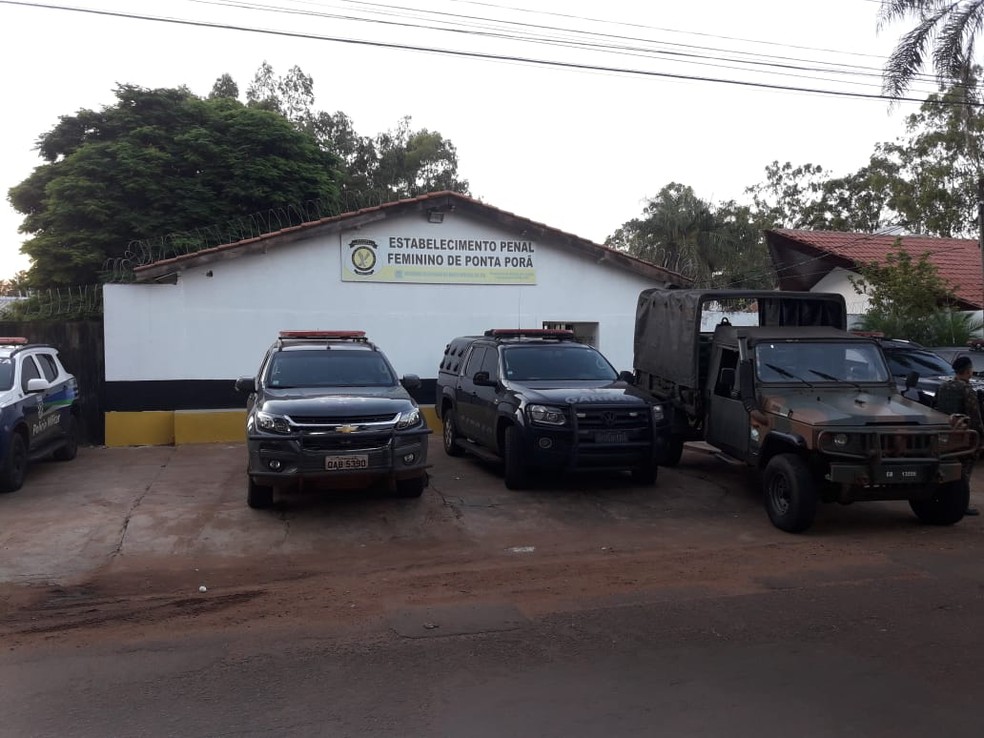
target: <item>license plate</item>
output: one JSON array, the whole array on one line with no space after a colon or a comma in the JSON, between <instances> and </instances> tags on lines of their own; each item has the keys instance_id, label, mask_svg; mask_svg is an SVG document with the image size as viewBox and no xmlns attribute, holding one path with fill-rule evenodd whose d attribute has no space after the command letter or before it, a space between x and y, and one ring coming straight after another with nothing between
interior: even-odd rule
<instances>
[{"instance_id":1,"label":"license plate","mask_svg":"<svg viewBox=\"0 0 984 738\"><path fill-rule=\"evenodd\" d=\"M892 484L903 484L922 483L926 481L927 473L927 469L916 467L912 467L901 466L892 468L883 468L878 476L880 482Z\"/></svg>"},{"instance_id":2,"label":"license plate","mask_svg":"<svg viewBox=\"0 0 984 738\"><path fill-rule=\"evenodd\" d=\"M368 455L351 455L349 456L329 456L325 458L325 469L332 471L355 470L368 468Z\"/></svg>"},{"instance_id":3,"label":"license plate","mask_svg":"<svg viewBox=\"0 0 984 738\"><path fill-rule=\"evenodd\" d=\"M625 443L628 441L628 433L624 431L600 431L595 433L595 442L598 443L610 444Z\"/></svg>"}]
</instances>

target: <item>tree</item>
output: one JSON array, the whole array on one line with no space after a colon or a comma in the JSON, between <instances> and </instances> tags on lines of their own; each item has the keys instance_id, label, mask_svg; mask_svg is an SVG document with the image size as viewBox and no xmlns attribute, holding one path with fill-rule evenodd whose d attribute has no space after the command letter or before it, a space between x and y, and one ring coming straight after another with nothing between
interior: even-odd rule
<instances>
[{"instance_id":1,"label":"tree","mask_svg":"<svg viewBox=\"0 0 984 738\"><path fill-rule=\"evenodd\" d=\"M358 134L350 117L340 111L330 113L314 110L314 80L295 65L285 76L277 76L272 66L264 61L247 90L247 105L278 112L289 120L299 129L315 137L321 147L342 162L342 190L349 198L374 203L416 196L427 192L449 190L468 194L468 182L457 177L457 148L438 132L425 129L413 130L409 116L400 119L395 128L372 137Z\"/></svg>"},{"instance_id":2,"label":"tree","mask_svg":"<svg viewBox=\"0 0 984 738\"><path fill-rule=\"evenodd\" d=\"M964 82L974 63L976 36L984 25L984 0L881 0L878 18L878 29L883 29L894 23L912 18L916 21L915 26L903 35L886 63L884 78L885 91L894 97L902 97L925 65L928 50L931 57L940 88L956 82Z\"/></svg>"},{"instance_id":3,"label":"tree","mask_svg":"<svg viewBox=\"0 0 984 738\"><path fill-rule=\"evenodd\" d=\"M717 207L699 198L691 187L671 182L662 188L657 196L648 201L641 217L626 222L605 241L607 245L690 277L700 286L742 287L771 287L774 281L773 272L760 236L760 228L749 207L730 202Z\"/></svg>"},{"instance_id":4,"label":"tree","mask_svg":"<svg viewBox=\"0 0 984 738\"><path fill-rule=\"evenodd\" d=\"M65 286L97 282L106 259L124 256L131 241L154 238L235 219L273 208L293 206L312 200L334 200L338 196L336 160L319 148L313 137L298 131L278 113L247 107L229 98L200 99L184 88L151 90L122 84L115 91L117 103L100 111L82 110L71 116L62 116L55 127L40 137L37 147L46 163L9 191L10 202L25 218L19 230L32 236L21 248L34 261L28 273L31 288Z\"/></svg>"},{"instance_id":5,"label":"tree","mask_svg":"<svg viewBox=\"0 0 984 738\"><path fill-rule=\"evenodd\" d=\"M901 241L897 239L894 251L889 253L883 263L870 263L859 268L860 276L852 279L855 291L869 298L869 307L859 326L865 330L879 331L890 337L903 337L928 345L964 345L968 338L982 327L969 316L955 311L952 289L938 273L937 267L930 261L930 253L924 253L917 260L902 248Z\"/></svg>"},{"instance_id":6,"label":"tree","mask_svg":"<svg viewBox=\"0 0 984 738\"><path fill-rule=\"evenodd\" d=\"M239 98L239 90L238 86L229 74L223 74L215 82L209 95L209 99L222 98L227 98L235 100Z\"/></svg>"}]
</instances>

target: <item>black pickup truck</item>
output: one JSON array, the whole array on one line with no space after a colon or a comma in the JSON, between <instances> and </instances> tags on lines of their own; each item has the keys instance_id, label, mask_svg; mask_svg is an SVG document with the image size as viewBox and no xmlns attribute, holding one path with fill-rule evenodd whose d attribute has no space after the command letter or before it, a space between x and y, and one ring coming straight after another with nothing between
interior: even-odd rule
<instances>
[{"instance_id":1,"label":"black pickup truck","mask_svg":"<svg viewBox=\"0 0 984 738\"><path fill-rule=\"evenodd\" d=\"M512 490L526 487L533 470L628 470L639 483L654 484L664 439L668 438L669 424L662 403L652 401L630 384L630 374L619 374L598 350L575 341L571 331L539 329L492 329L479 336L456 337L446 346L437 381L436 411L443 424L444 450L453 457L466 451L480 457L504 462L505 485Z\"/></svg>"}]
</instances>

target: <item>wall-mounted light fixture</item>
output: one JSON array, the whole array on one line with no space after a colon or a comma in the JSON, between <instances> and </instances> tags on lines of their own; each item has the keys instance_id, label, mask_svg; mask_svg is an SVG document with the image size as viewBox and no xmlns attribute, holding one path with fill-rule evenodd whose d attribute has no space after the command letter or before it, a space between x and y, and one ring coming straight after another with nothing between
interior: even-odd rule
<instances>
[{"instance_id":1,"label":"wall-mounted light fixture","mask_svg":"<svg viewBox=\"0 0 984 738\"><path fill-rule=\"evenodd\" d=\"M427 208L426 213L428 222L433 223L443 223L446 215L454 211L455 207L453 203L446 203L441 205L437 205Z\"/></svg>"}]
</instances>

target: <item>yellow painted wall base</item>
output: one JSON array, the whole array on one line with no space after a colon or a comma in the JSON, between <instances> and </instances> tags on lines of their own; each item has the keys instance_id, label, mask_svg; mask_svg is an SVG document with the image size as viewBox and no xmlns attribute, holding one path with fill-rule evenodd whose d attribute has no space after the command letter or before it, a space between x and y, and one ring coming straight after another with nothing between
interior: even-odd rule
<instances>
[{"instance_id":1,"label":"yellow painted wall base","mask_svg":"<svg viewBox=\"0 0 984 738\"><path fill-rule=\"evenodd\" d=\"M171 445L210 443L236 443L245 441L245 409L229 410L146 411L138 412L110 412L105 414L105 428L106 446ZM421 406L421 411L429 428L439 433L442 427L433 406Z\"/></svg>"}]
</instances>

